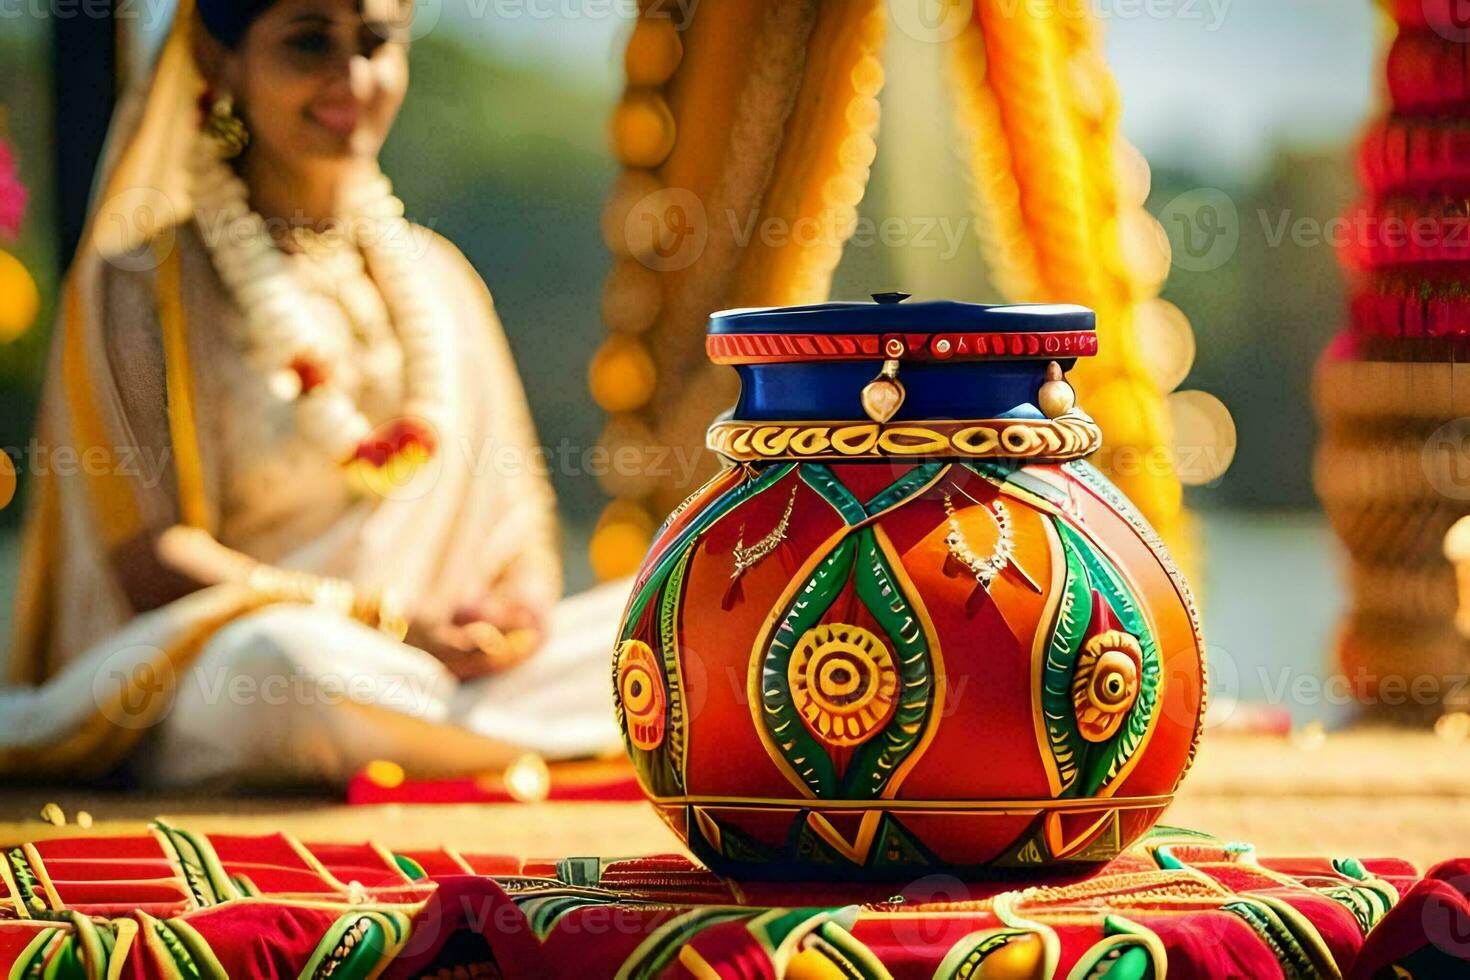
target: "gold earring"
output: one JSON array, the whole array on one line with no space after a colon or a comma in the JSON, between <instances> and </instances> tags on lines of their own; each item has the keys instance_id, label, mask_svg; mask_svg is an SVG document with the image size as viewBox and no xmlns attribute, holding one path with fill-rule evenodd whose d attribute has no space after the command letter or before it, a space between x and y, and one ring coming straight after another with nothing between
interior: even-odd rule
<instances>
[{"instance_id":1,"label":"gold earring","mask_svg":"<svg viewBox=\"0 0 1470 980\"><path fill-rule=\"evenodd\" d=\"M249 133L243 121L234 111L233 99L227 94L216 99L211 105L206 118L205 132L220 145L222 156L226 159L234 158L242 152L249 141Z\"/></svg>"}]
</instances>

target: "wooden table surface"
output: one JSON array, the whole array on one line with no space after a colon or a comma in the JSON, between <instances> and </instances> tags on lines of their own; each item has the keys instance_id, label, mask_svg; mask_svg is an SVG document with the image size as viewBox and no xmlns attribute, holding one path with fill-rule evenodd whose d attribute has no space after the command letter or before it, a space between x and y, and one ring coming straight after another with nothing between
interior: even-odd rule
<instances>
[{"instance_id":1,"label":"wooden table surface","mask_svg":"<svg viewBox=\"0 0 1470 980\"><path fill-rule=\"evenodd\" d=\"M1449 856L1470 855L1470 781L1466 777L1470 745L1422 733L1371 730L1307 738L1225 735L1210 738L1164 821L1255 844L1261 855L1402 856L1424 867ZM569 803L350 807L322 796L216 796L100 793L49 787L0 786L0 841L8 844L66 834L139 833L155 815L197 831L243 833L287 831L304 840L335 841L375 840L391 848L450 846L467 850L528 856L627 855L683 850L676 839L643 803ZM56 802L73 822L78 810L86 810L96 821L90 829L51 826L38 818L47 802Z\"/></svg>"}]
</instances>

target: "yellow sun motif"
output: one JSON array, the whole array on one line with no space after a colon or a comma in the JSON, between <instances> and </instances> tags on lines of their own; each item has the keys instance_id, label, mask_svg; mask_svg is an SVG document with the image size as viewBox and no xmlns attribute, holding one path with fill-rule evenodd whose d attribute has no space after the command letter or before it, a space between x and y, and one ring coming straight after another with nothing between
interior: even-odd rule
<instances>
[{"instance_id":1,"label":"yellow sun motif","mask_svg":"<svg viewBox=\"0 0 1470 980\"><path fill-rule=\"evenodd\" d=\"M627 734L632 744L637 748L646 751L657 749L664 739L667 698L662 679L662 673L651 648L644 642L630 639L619 647L617 658L617 690L619 701L623 709Z\"/></svg>"},{"instance_id":2,"label":"yellow sun motif","mask_svg":"<svg viewBox=\"0 0 1470 980\"><path fill-rule=\"evenodd\" d=\"M789 662L787 677L793 702L809 731L822 742L835 746L854 746L868 740L891 718L896 708L900 684L893 656L885 644L874 633L855 625L835 623L815 626L800 637Z\"/></svg>"},{"instance_id":3,"label":"yellow sun motif","mask_svg":"<svg viewBox=\"0 0 1470 980\"><path fill-rule=\"evenodd\" d=\"M1137 700L1142 653L1137 639L1124 631L1110 630L1089 639L1080 654L1072 682L1072 697L1080 732L1085 740L1092 742L1104 741L1118 730L1127 712Z\"/></svg>"}]
</instances>

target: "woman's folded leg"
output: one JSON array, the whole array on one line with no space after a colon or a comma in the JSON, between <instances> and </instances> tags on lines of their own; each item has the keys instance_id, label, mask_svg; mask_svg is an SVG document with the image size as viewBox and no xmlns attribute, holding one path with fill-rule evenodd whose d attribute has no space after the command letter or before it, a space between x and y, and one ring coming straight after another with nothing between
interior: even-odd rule
<instances>
[{"instance_id":1,"label":"woman's folded leg","mask_svg":"<svg viewBox=\"0 0 1470 980\"><path fill-rule=\"evenodd\" d=\"M416 775L457 774L499 768L518 755L518 747L473 734L452 722L448 707L457 686L451 674L432 656L336 613L304 605L277 605L239 619L218 631L179 682L170 710L151 734L151 748L136 757L140 778L152 785L230 784L255 786L342 785L368 761L388 758Z\"/></svg>"}]
</instances>

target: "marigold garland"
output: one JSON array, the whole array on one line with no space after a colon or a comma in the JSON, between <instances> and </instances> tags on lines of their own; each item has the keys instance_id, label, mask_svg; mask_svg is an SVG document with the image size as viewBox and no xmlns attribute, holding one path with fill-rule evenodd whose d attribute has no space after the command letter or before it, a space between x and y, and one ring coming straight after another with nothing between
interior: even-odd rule
<instances>
[{"instance_id":1,"label":"marigold garland","mask_svg":"<svg viewBox=\"0 0 1470 980\"><path fill-rule=\"evenodd\" d=\"M12 147L4 137L0 134L0 237L12 242L18 237L25 212L28 194L25 186L20 179Z\"/></svg>"},{"instance_id":2,"label":"marigold garland","mask_svg":"<svg viewBox=\"0 0 1470 980\"><path fill-rule=\"evenodd\" d=\"M1190 549L1180 507L1180 486L1170 464L1171 435L1164 383L1178 383L1185 371L1149 362L1139 337L1139 320L1150 316L1178 331L1179 314L1171 308L1152 309L1167 261L1166 238L1142 206L1147 193L1146 166L1119 134L1120 99L1103 57L1096 18L1084 5L1039 3L1010 5L974 0L973 16L952 47L951 60L964 147L972 166L973 197L982 228L982 247L997 284L1013 301L1082 302L1098 311L1099 356L1068 374L1081 402L1100 424L1106 437L1101 462L1188 566ZM1194 345L1176 339L1175 349L1188 357Z\"/></svg>"},{"instance_id":3,"label":"marigold garland","mask_svg":"<svg viewBox=\"0 0 1470 980\"><path fill-rule=\"evenodd\" d=\"M450 371L446 325L435 319L436 308L426 297L407 248L411 237L402 206L381 174L373 174L357 189L348 208L346 235L358 236L357 222L370 222L374 235L357 243L384 297L404 358L404 397L402 415L377 431L348 394L333 382L329 345L307 312L285 254L276 246L263 217L250 208L246 186L222 158L215 140L200 134L191 163L191 187L213 265L242 310L241 337L248 363L265 377L273 394L293 406L296 423L303 436L345 467L359 490L372 491L371 471L394 465L396 474L415 467L437 452L441 432L447 424L445 393Z\"/></svg>"},{"instance_id":4,"label":"marigold garland","mask_svg":"<svg viewBox=\"0 0 1470 980\"><path fill-rule=\"evenodd\" d=\"M0 343L12 342L24 334L38 317L41 303L38 287L29 272L16 256L0 249ZM0 130L0 241L13 242L19 235L27 204L27 189L20 180L12 148ZM0 108L0 126L4 122L3 108Z\"/></svg>"},{"instance_id":5,"label":"marigold garland","mask_svg":"<svg viewBox=\"0 0 1470 980\"><path fill-rule=\"evenodd\" d=\"M590 383L604 407L635 414L609 422L625 433L635 421L671 447L697 447L709 418L731 400L732 380L705 365L698 342L707 312L723 306L793 304L824 300L868 180L883 73L879 57L887 13L873 0L851 3L761 1L700 8L682 30L670 32L664 5L647 4L626 49L627 94L614 116L612 144L626 170L604 213L604 233L617 260L604 291L603 317L615 335L592 369ZM1104 60L1095 17L1082 5L1004 4L984 0L951 0L972 10L970 21L952 44L956 86L986 258L1002 291L1013 301L1079 301L1097 308L1102 356L1075 374L1082 396L1105 389L1127 417L1097 413L1104 428L1133 432L1128 443L1113 439L1102 459L1146 459L1148 466L1112 474L1178 550L1184 542L1179 482L1169 468L1170 428L1165 396L1188 370L1144 355L1138 323L1169 332L1176 357L1192 356L1187 320L1155 297L1167 267L1167 238L1142 208L1147 192L1146 164L1119 136L1119 98ZM647 500L625 497L605 514L599 530L632 541L631 527L675 502L682 488L669 486ZM804 239L762 237L763 226L791 231L803 220L816 231ZM633 568L641 549L629 548L622 563L607 561L608 546L593 542L604 567ZM629 393L625 364L652 364ZM645 516L634 522L616 518L632 507ZM631 357L632 344L648 358Z\"/></svg>"},{"instance_id":6,"label":"marigold garland","mask_svg":"<svg viewBox=\"0 0 1470 980\"><path fill-rule=\"evenodd\" d=\"M589 385L598 403L611 413L601 444L628 449L630 433L651 434L656 445L697 452L709 419L733 400L733 377L705 362L701 340L708 312L721 307L815 302L825 299L845 241L851 236L874 154L882 69L878 60L887 16L878 1L753 0L691 8L686 23L675 24L671 5L645 4L625 51L626 92L613 116L610 138L615 156L624 167L604 210L602 231L616 262L605 283L602 314L611 334L589 368ZM602 515L590 546L594 569L605 578L635 569L657 524L652 515L667 512L690 488L670 478L631 479L621 470L604 478L603 488L616 497Z\"/></svg>"}]
</instances>

